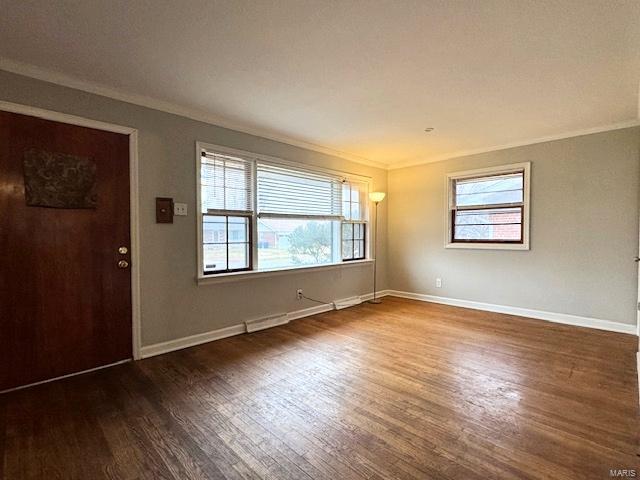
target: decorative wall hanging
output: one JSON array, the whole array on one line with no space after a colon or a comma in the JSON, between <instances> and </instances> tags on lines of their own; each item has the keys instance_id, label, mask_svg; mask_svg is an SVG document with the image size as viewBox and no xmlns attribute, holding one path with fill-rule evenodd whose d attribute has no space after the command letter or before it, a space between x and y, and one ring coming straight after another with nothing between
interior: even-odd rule
<instances>
[{"instance_id":1,"label":"decorative wall hanging","mask_svg":"<svg viewBox=\"0 0 640 480\"><path fill-rule=\"evenodd\" d=\"M59 153L54 153L38 150L29 150L24 153L23 163L26 205L33 206L73 209L95 209L97 204L96 183L96 163L92 159Z\"/></svg>"}]
</instances>

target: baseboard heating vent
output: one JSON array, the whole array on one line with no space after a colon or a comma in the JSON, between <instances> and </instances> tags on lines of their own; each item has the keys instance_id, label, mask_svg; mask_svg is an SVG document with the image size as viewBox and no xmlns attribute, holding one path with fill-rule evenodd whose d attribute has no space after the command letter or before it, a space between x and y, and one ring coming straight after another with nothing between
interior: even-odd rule
<instances>
[{"instance_id":1,"label":"baseboard heating vent","mask_svg":"<svg viewBox=\"0 0 640 480\"><path fill-rule=\"evenodd\" d=\"M279 314L262 318L246 321L245 324L247 333L249 333L285 324L289 322L289 319L286 313L282 313L284 314Z\"/></svg>"},{"instance_id":2,"label":"baseboard heating vent","mask_svg":"<svg viewBox=\"0 0 640 480\"><path fill-rule=\"evenodd\" d=\"M355 297L351 297L334 301L333 303L334 309L338 310L358 305L362 303L362 298L358 296L353 296Z\"/></svg>"}]
</instances>

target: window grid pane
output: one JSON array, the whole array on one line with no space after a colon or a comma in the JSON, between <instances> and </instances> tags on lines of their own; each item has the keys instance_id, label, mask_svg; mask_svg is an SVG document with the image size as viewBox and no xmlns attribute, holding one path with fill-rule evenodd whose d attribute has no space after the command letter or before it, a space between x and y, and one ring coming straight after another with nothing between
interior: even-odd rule
<instances>
[{"instance_id":1,"label":"window grid pane","mask_svg":"<svg viewBox=\"0 0 640 480\"><path fill-rule=\"evenodd\" d=\"M251 269L250 217L243 216L212 215L203 214L203 267L204 273L220 273Z\"/></svg>"},{"instance_id":2,"label":"window grid pane","mask_svg":"<svg viewBox=\"0 0 640 480\"><path fill-rule=\"evenodd\" d=\"M342 245L343 259L349 259L347 260L353 259L353 240L346 240L342 242Z\"/></svg>"},{"instance_id":3,"label":"window grid pane","mask_svg":"<svg viewBox=\"0 0 640 480\"><path fill-rule=\"evenodd\" d=\"M220 244L216 245L204 245L204 265L205 271L226 271L227 267L226 254L226 244Z\"/></svg>"},{"instance_id":4,"label":"window grid pane","mask_svg":"<svg viewBox=\"0 0 640 480\"><path fill-rule=\"evenodd\" d=\"M452 216L453 226L453 241L461 242L518 243L522 242L523 226L523 208L519 207L498 209L494 208L454 211Z\"/></svg>"},{"instance_id":5,"label":"window grid pane","mask_svg":"<svg viewBox=\"0 0 640 480\"><path fill-rule=\"evenodd\" d=\"M342 228L342 257L343 261L356 260L364 259L366 257L365 246L365 223L361 222L362 223L343 223Z\"/></svg>"},{"instance_id":6,"label":"window grid pane","mask_svg":"<svg viewBox=\"0 0 640 480\"><path fill-rule=\"evenodd\" d=\"M524 227L525 173L527 168L520 170L513 170L509 172L470 178L453 179L451 185L452 203L450 215L451 227L450 242L469 243L524 243Z\"/></svg>"},{"instance_id":7,"label":"window grid pane","mask_svg":"<svg viewBox=\"0 0 640 480\"><path fill-rule=\"evenodd\" d=\"M517 172L507 174L465 179L459 179L454 181L454 203L456 207L480 206L523 203L524 187L524 172Z\"/></svg>"},{"instance_id":8,"label":"window grid pane","mask_svg":"<svg viewBox=\"0 0 640 480\"><path fill-rule=\"evenodd\" d=\"M342 225L342 239L344 240L348 240L352 238L353 238L353 234L354 224L344 223Z\"/></svg>"},{"instance_id":9,"label":"window grid pane","mask_svg":"<svg viewBox=\"0 0 640 480\"><path fill-rule=\"evenodd\" d=\"M365 183L357 182L343 182L342 197L343 203L342 214L345 220L358 221L365 221L364 217L365 213L364 208L365 196L367 188Z\"/></svg>"},{"instance_id":10,"label":"window grid pane","mask_svg":"<svg viewBox=\"0 0 640 480\"><path fill-rule=\"evenodd\" d=\"M258 264L259 270L284 268L290 267L319 265L331 263L334 257L334 240L339 231L339 222L330 220L319 220L303 218L258 218L257 223L258 241Z\"/></svg>"}]
</instances>

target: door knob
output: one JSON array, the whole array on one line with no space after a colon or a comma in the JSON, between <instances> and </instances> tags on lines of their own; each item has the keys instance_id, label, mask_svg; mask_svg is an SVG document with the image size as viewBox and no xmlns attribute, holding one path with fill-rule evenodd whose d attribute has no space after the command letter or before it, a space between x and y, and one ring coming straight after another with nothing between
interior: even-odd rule
<instances>
[{"instance_id":1,"label":"door knob","mask_svg":"<svg viewBox=\"0 0 640 480\"><path fill-rule=\"evenodd\" d=\"M126 246L122 246L118 248L118 253L124 255L128 253L128 248Z\"/></svg>"},{"instance_id":2,"label":"door knob","mask_svg":"<svg viewBox=\"0 0 640 480\"><path fill-rule=\"evenodd\" d=\"M634 261L637 263L640 262L640 257L635 257Z\"/></svg>"},{"instance_id":3,"label":"door knob","mask_svg":"<svg viewBox=\"0 0 640 480\"><path fill-rule=\"evenodd\" d=\"M124 269L128 267L129 265L129 263L125 260L120 260L118 263L118 267L122 269Z\"/></svg>"}]
</instances>

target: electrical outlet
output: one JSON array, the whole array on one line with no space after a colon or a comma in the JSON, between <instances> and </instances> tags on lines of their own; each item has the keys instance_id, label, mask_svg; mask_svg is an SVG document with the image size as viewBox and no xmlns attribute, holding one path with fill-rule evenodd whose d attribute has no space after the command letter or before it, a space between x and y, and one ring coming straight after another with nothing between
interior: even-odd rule
<instances>
[{"instance_id":1,"label":"electrical outlet","mask_svg":"<svg viewBox=\"0 0 640 480\"><path fill-rule=\"evenodd\" d=\"M303 290L301 289L297 289L296 292L296 297L299 301L300 300L303 298Z\"/></svg>"},{"instance_id":2,"label":"electrical outlet","mask_svg":"<svg viewBox=\"0 0 640 480\"><path fill-rule=\"evenodd\" d=\"M442 286L442 279L440 278L436 278L436 286L437 288L441 288Z\"/></svg>"},{"instance_id":3,"label":"electrical outlet","mask_svg":"<svg viewBox=\"0 0 640 480\"><path fill-rule=\"evenodd\" d=\"M185 203L174 203L174 215L179 216L186 216L187 214L187 204Z\"/></svg>"}]
</instances>

